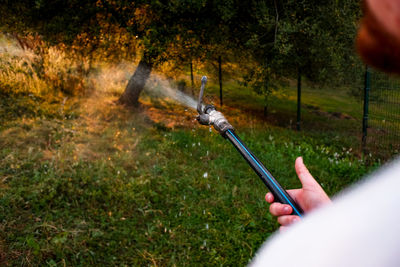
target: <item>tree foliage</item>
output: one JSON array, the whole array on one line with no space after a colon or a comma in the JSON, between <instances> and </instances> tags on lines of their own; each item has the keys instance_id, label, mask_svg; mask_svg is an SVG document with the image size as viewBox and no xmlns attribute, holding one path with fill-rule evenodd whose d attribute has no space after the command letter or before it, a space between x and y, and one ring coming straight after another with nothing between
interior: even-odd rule
<instances>
[{"instance_id":1,"label":"tree foliage","mask_svg":"<svg viewBox=\"0 0 400 267\"><path fill-rule=\"evenodd\" d=\"M299 71L313 81L326 81L333 77L345 78L346 69L354 62L353 43L360 11L359 2L347 0L326 1L308 0L297 1L291 0L278 1L274 0L252 1L226 0L219 1L203 0L142 1L102 0L97 1L81 0L58 1L54 0L38 0L27 3L21 0L8 1L0 7L0 20L3 30L20 32L29 31L39 32L46 40L55 43L61 43L81 49L83 55L90 54L97 49L103 49L106 58L119 53L125 57L140 52L141 59L149 66L156 66L167 60L173 59L177 65L187 63L194 59L210 60L225 54L232 55L228 58L239 63L250 62L252 67L246 75L248 81L260 91L268 91L274 77L295 77Z\"/></svg>"},{"instance_id":2,"label":"tree foliage","mask_svg":"<svg viewBox=\"0 0 400 267\"><path fill-rule=\"evenodd\" d=\"M247 49L251 51L254 59L260 66L249 72L249 79L253 81L253 85L261 91L267 91L271 77L296 77L300 68L302 74L312 81L321 82L331 82L334 78L338 81L343 81L347 69L357 61L354 51L354 39L360 14L359 3L354 1L259 1L252 8L252 19L246 26L247 30L242 41Z\"/></svg>"}]
</instances>

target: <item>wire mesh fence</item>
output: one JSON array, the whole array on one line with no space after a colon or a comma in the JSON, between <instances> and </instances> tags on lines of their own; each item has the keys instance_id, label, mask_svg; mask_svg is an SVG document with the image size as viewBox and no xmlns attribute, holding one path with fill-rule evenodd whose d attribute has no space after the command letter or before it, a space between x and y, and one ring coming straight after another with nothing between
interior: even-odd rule
<instances>
[{"instance_id":1,"label":"wire mesh fence","mask_svg":"<svg viewBox=\"0 0 400 267\"><path fill-rule=\"evenodd\" d=\"M351 142L350 146L361 153L370 158L379 159L383 161L388 161L400 153L400 77L392 76L365 66L361 62L353 67L349 72L347 77L341 81L341 88L336 88L332 87L325 91L321 90L319 100L314 101L322 103L321 110L311 110L311 112L323 117L332 125L332 129L326 128L327 132L337 133L343 140L343 144L345 145ZM318 119L314 121L307 121L311 118L304 116L302 119L307 130L314 128L321 128ZM305 108L311 109L309 103L312 102L313 95L309 92L304 96ZM339 89L343 89L347 92L340 94Z\"/></svg>"},{"instance_id":2,"label":"wire mesh fence","mask_svg":"<svg viewBox=\"0 0 400 267\"><path fill-rule=\"evenodd\" d=\"M374 70L370 70L370 80L369 105L367 135L365 141L365 151L386 159L394 156L399 153L400 149L400 79Z\"/></svg>"}]
</instances>

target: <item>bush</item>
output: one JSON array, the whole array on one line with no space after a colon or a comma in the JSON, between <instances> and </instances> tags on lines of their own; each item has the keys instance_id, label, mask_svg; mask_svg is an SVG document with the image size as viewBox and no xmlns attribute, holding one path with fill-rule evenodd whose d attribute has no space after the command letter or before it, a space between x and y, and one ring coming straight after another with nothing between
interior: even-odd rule
<instances>
[{"instance_id":1,"label":"bush","mask_svg":"<svg viewBox=\"0 0 400 267\"><path fill-rule=\"evenodd\" d=\"M4 92L12 87L12 91L17 92L34 93L32 94L43 95L52 92L53 94L61 92L70 95L82 95L90 91L92 87L88 77L88 67L84 60L78 58L61 47L50 47L42 42L38 42L35 47L22 47L18 45L16 40L6 39L3 35L0 39L0 75L1 86L0 90Z\"/></svg>"}]
</instances>

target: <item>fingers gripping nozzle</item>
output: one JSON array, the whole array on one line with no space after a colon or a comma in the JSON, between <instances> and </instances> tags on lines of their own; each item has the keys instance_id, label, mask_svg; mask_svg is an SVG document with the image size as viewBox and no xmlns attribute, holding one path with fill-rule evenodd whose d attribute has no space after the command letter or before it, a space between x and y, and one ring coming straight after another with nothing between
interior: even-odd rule
<instances>
[{"instance_id":1,"label":"fingers gripping nozzle","mask_svg":"<svg viewBox=\"0 0 400 267\"><path fill-rule=\"evenodd\" d=\"M202 81L197 108L199 115L198 114L197 119L201 125L213 125L216 130L222 135L224 135L226 131L230 129L232 130L234 129L232 125L230 124L221 112L217 111L213 105L208 105L204 106L203 103L203 97L205 86L207 81L207 77L203 76L201 80Z\"/></svg>"}]
</instances>

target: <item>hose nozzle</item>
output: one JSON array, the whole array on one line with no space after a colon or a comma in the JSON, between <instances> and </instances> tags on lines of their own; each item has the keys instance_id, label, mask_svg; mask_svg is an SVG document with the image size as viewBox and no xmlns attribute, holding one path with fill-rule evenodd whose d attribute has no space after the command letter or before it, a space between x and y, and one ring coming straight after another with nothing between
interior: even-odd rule
<instances>
[{"instance_id":1,"label":"hose nozzle","mask_svg":"<svg viewBox=\"0 0 400 267\"><path fill-rule=\"evenodd\" d=\"M224 135L226 131L230 129L233 130L233 127L227 120L221 112L217 111L213 105L209 105L203 106L203 98L206 82L207 84L207 77L203 76L201 80L201 87L198 100L197 110L199 114L197 117L197 119L201 125L213 125L216 130L222 135Z\"/></svg>"}]
</instances>

